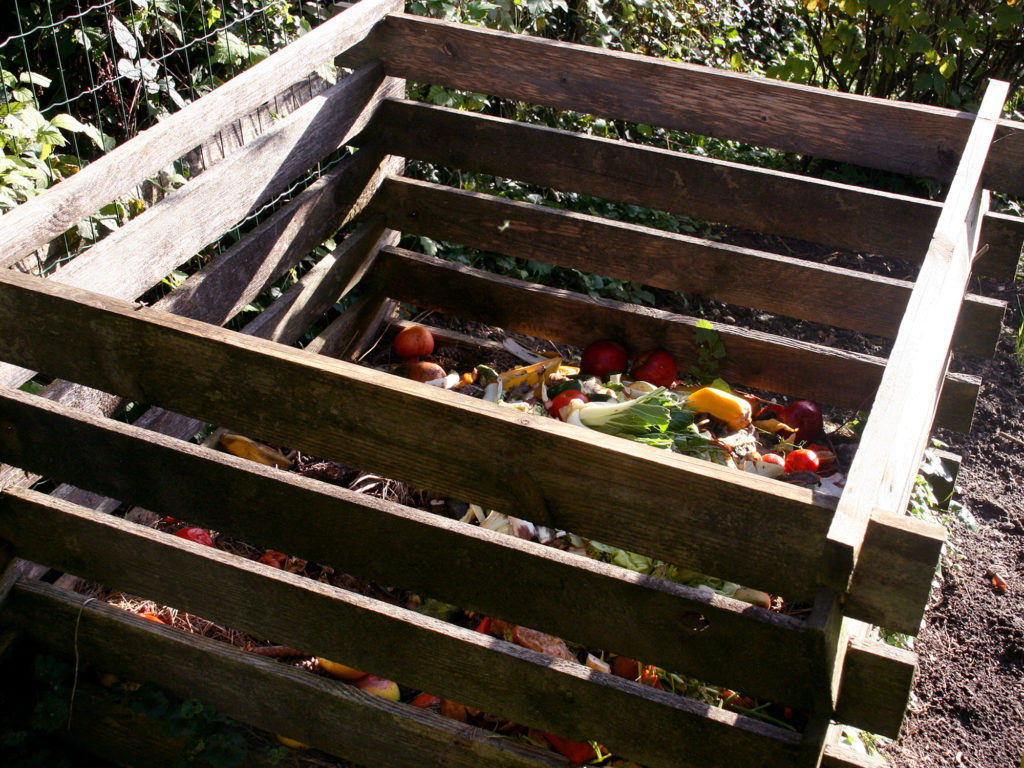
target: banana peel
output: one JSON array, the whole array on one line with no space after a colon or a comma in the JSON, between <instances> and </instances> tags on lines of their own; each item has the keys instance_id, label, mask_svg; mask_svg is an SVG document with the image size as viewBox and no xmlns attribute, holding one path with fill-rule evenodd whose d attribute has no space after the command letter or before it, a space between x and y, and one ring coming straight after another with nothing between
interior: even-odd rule
<instances>
[{"instance_id":1,"label":"banana peel","mask_svg":"<svg viewBox=\"0 0 1024 768\"><path fill-rule=\"evenodd\" d=\"M498 375L503 391L524 385L536 388L542 381L546 383L551 377L562 365L562 359L558 356L528 365L515 367Z\"/></svg>"},{"instance_id":2,"label":"banana peel","mask_svg":"<svg viewBox=\"0 0 1024 768\"><path fill-rule=\"evenodd\" d=\"M289 469L292 464L291 460L278 451L268 446L259 443L247 437L232 433L223 433L220 438L220 444L228 453L268 466L277 467L283 469Z\"/></svg>"}]
</instances>

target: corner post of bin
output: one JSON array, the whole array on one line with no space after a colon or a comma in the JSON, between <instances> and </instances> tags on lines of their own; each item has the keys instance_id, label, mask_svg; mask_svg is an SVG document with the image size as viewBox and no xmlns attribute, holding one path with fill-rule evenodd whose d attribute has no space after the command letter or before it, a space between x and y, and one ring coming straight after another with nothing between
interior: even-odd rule
<instances>
[{"instance_id":1,"label":"corner post of bin","mask_svg":"<svg viewBox=\"0 0 1024 768\"><path fill-rule=\"evenodd\" d=\"M892 516L904 515L932 425L948 364L950 345L959 308L971 275L987 194L981 188L982 174L1009 86L1005 82L992 80L988 86L950 187L870 412L870 416L827 537L823 582L846 594L845 612L851 617L916 634L924 606L909 610L926 593L932 579L926 569L913 568L914 558L925 552L935 552L941 534L933 524L892 526ZM916 575L890 584L867 578L873 564L882 561L890 572L912 569ZM892 590L904 592L894 600ZM902 544L892 547L893 537Z\"/></svg>"}]
</instances>

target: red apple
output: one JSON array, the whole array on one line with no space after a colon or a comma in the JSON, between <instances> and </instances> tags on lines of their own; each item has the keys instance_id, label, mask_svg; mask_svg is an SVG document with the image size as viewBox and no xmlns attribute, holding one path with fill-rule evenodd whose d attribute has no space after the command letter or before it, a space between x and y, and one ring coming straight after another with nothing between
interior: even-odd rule
<instances>
[{"instance_id":1,"label":"red apple","mask_svg":"<svg viewBox=\"0 0 1024 768\"><path fill-rule=\"evenodd\" d=\"M655 386L669 387L675 380L678 373L678 367L672 355L666 350L659 348L644 352L635 358L631 370L631 375L636 380L645 381Z\"/></svg>"}]
</instances>

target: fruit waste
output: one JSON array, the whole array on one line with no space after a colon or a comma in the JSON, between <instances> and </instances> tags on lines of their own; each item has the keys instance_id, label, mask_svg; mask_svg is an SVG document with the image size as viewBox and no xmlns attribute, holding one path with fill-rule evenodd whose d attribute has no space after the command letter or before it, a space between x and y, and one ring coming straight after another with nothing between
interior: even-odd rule
<instances>
[{"instance_id":1,"label":"fruit waste","mask_svg":"<svg viewBox=\"0 0 1024 768\"><path fill-rule=\"evenodd\" d=\"M817 405L804 399L788 404L769 402L734 390L719 378L704 386L678 380L677 361L663 348L638 354L630 366L626 350L630 345L606 338L587 346L579 363L569 357L515 349L523 363L503 370L483 363L467 370L441 355L431 360L418 359L434 353L433 338L430 346L407 346L392 345L404 362L389 369L406 377L419 370L431 371L427 381L512 409L708 461L784 482L820 486L823 492L840 495L843 480ZM725 689L708 685L641 661L568 644L560 638L529 628L448 607L443 617L477 631L569 663L584 663L598 674L618 675L635 683L690 697L797 731L805 723L801 714ZM448 513L466 523L556 547L654 577L710 591L757 606L757 610L779 610L784 601L763 592L475 505L440 499ZM308 669L320 671L353 686L510 737L558 752L576 764L627 765L595 741L577 741L511 722L429 692L403 690L396 683L320 657L306 661ZM297 570L303 562L268 549L258 560L274 567ZM432 601L416 600L409 606L434 616ZM250 459L264 463L267 454L255 450Z\"/></svg>"}]
</instances>

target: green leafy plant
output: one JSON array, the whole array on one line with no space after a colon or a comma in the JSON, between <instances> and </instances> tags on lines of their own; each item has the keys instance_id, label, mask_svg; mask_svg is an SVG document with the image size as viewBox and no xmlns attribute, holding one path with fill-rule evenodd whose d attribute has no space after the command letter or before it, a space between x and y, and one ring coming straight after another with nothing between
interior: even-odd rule
<instances>
[{"instance_id":1,"label":"green leafy plant","mask_svg":"<svg viewBox=\"0 0 1024 768\"><path fill-rule=\"evenodd\" d=\"M39 110L35 89L46 89L52 84L50 79L35 72L23 72L18 75L4 69L0 69L0 203L0 211L7 210L38 194L45 188L78 170L79 162L75 156L54 152L68 145L68 134L80 133L88 137L100 148L104 148L104 138L98 130L81 122L69 114L60 113L46 119Z\"/></svg>"},{"instance_id":2,"label":"green leafy plant","mask_svg":"<svg viewBox=\"0 0 1024 768\"><path fill-rule=\"evenodd\" d=\"M721 362L726 356L725 345L711 323L704 319L698 319L694 331L694 342L697 349L697 360L690 370L691 374L702 383L707 384L716 378Z\"/></svg>"}]
</instances>

